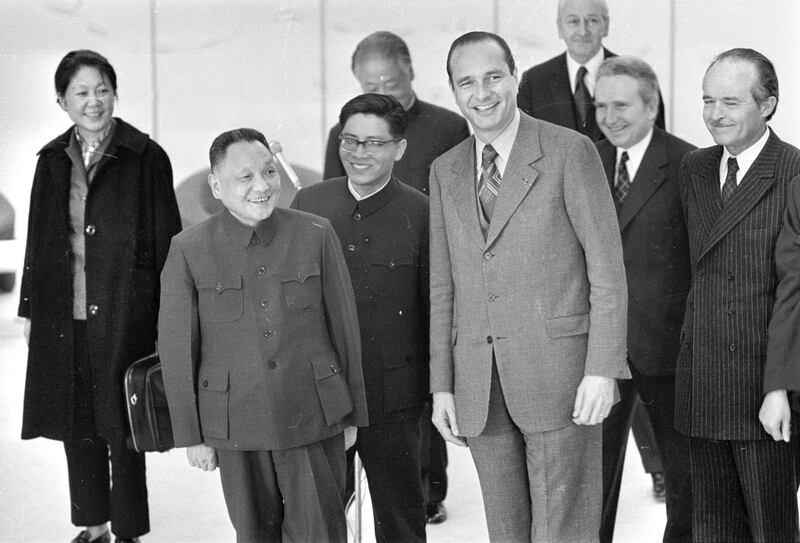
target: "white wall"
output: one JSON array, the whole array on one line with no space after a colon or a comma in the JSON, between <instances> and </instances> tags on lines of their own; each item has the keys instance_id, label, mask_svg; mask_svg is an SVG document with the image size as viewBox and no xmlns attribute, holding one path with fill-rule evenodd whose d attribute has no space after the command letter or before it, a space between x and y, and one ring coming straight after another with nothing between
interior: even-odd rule
<instances>
[{"instance_id":1,"label":"white wall","mask_svg":"<svg viewBox=\"0 0 800 543\"><path fill-rule=\"evenodd\" d=\"M341 105L360 90L350 71L350 56L358 40L378 29L393 31L407 39L414 63L416 92L424 99L456 110L447 83L444 64L448 46L456 36L474 29L497 31L509 41L521 71L564 50L555 28L557 0L153 0L0 0L0 67L4 76L0 80L0 191L11 200L17 211L18 236L24 236L28 196L38 148L69 126L69 120L55 103L52 76L59 59L70 49L92 48L108 56L119 76L118 115L156 137L171 157L177 182L207 165L207 149L215 134L236 126L252 126L281 141L290 160L321 171L324 138ZM800 51L800 3L787 0L610 0L611 26L606 45L615 52L637 54L652 64L659 76L666 105L668 129L700 146L712 143L701 121L700 81L711 57L724 49L742 45L759 49L776 63L783 97L772 125L784 139L800 145L800 105L793 98L800 95L797 61Z\"/></svg>"}]
</instances>

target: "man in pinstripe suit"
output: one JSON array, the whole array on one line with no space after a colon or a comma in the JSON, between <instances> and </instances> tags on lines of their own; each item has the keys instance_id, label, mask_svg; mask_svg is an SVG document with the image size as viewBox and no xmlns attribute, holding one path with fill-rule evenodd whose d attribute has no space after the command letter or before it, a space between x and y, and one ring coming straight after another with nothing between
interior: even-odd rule
<instances>
[{"instance_id":1,"label":"man in pinstripe suit","mask_svg":"<svg viewBox=\"0 0 800 543\"><path fill-rule=\"evenodd\" d=\"M717 145L690 153L684 160L680 177L681 198L687 218L693 278L687 304L676 377L676 429L689 436L694 505L693 525L694 541L798 541L797 484L798 438L790 438L791 415L785 390L764 376L767 348L788 338L767 335L776 294L775 242L780 230L790 181L800 176L800 150L780 140L767 125L778 103L778 81L771 61L751 49L733 49L720 54L709 66L703 81L704 120Z\"/></svg>"}]
</instances>

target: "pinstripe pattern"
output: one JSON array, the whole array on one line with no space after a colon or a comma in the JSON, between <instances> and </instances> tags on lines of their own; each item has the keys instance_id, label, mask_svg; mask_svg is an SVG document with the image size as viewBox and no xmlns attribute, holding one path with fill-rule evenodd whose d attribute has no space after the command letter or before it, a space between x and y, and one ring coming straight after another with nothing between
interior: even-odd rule
<instances>
[{"instance_id":1,"label":"pinstripe pattern","mask_svg":"<svg viewBox=\"0 0 800 543\"><path fill-rule=\"evenodd\" d=\"M757 417L761 402L768 325L774 301L777 281L774 260L775 241L781 226L789 180L800 173L800 151L771 134L764 148L724 207L719 190L718 169L723 150L719 145L688 154L683 162L680 183L690 242L693 282L687 305L684 327L684 340L678 359L676 379L676 428L685 434L712 439L747 440L768 438Z\"/></svg>"},{"instance_id":2,"label":"pinstripe pattern","mask_svg":"<svg viewBox=\"0 0 800 543\"><path fill-rule=\"evenodd\" d=\"M720 441L690 438L691 469L694 476L693 480L694 512L694 542L799 541L796 487L792 481L797 479L796 444L791 443L755 440L747 441Z\"/></svg>"}]
</instances>

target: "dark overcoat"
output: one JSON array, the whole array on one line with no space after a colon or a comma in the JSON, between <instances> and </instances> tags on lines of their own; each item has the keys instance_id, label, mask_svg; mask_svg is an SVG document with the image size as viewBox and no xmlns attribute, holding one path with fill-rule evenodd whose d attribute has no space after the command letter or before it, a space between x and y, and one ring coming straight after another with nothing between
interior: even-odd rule
<instances>
[{"instance_id":1,"label":"dark overcoat","mask_svg":"<svg viewBox=\"0 0 800 543\"><path fill-rule=\"evenodd\" d=\"M785 338L767 336L779 282L775 262L776 241L781 228L790 182L800 175L800 150L782 141L773 133L729 200L723 207L720 194L719 165L724 150L719 145L689 153L683 161L680 179L681 198L686 214L690 245L693 280L688 298L682 335L683 339L676 367L676 403L675 424L678 431L693 437L722 440L772 439L759 422L759 411L763 399L765 368L768 342L783 342Z\"/></svg>"},{"instance_id":2,"label":"dark overcoat","mask_svg":"<svg viewBox=\"0 0 800 543\"><path fill-rule=\"evenodd\" d=\"M124 371L132 361L154 351L159 298L159 274L167 254L171 237L180 230L181 224L173 187L171 164L164 150L145 134L118 118L116 129L89 188L85 206L85 259L87 306L96 305L96 310L87 312L88 355L91 364L95 423L102 436L127 432L122 380ZM32 187L26 250L18 315L32 321L24 402L22 438L44 437L65 440L71 437L74 411L73 296L69 210L70 181L72 164L66 152L73 127L41 148Z\"/></svg>"}]
</instances>

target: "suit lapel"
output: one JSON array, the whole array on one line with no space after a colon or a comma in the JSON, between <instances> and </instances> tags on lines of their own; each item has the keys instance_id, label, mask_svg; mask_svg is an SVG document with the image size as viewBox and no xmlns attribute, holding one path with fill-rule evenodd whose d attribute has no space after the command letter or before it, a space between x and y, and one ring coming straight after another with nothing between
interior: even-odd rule
<instances>
[{"instance_id":1,"label":"suit lapel","mask_svg":"<svg viewBox=\"0 0 800 543\"><path fill-rule=\"evenodd\" d=\"M771 133L766 145L742 179L738 187L727 203L722 209L707 238L700 256L701 257L707 252L737 224L742 220L774 185L774 173L778 150L778 137ZM722 152L720 148L720 155L716 162L717 180L716 187L719 191L718 173L719 161Z\"/></svg>"},{"instance_id":2,"label":"suit lapel","mask_svg":"<svg viewBox=\"0 0 800 543\"><path fill-rule=\"evenodd\" d=\"M718 145L708 156L700 172L691 174L691 186L697 202L699 216L705 232L706 241L722 210L719 180L719 162L722 155L722 148Z\"/></svg>"},{"instance_id":3,"label":"suit lapel","mask_svg":"<svg viewBox=\"0 0 800 543\"><path fill-rule=\"evenodd\" d=\"M616 148L606 140L602 140L601 142L598 142L597 147L607 179L610 190L613 191L614 187L616 160Z\"/></svg>"},{"instance_id":4,"label":"suit lapel","mask_svg":"<svg viewBox=\"0 0 800 543\"><path fill-rule=\"evenodd\" d=\"M537 133L523 116L520 121L519 129L506 166L492 217L486 237L486 247L491 246L510 219L535 182L538 173L531 165L543 155Z\"/></svg>"},{"instance_id":5,"label":"suit lapel","mask_svg":"<svg viewBox=\"0 0 800 543\"><path fill-rule=\"evenodd\" d=\"M557 69L552 71L549 82L550 88L555 105L558 111L559 118L564 119L572 119L571 126L577 126L578 124L575 114L574 106L572 97L573 91L570 86L570 82L566 57L566 52L559 57L559 63ZM566 101L564 97L569 97Z\"/></svg>"},{"instance_id":6,"label":"suit lapel","mask_svg":"<svg viewBox=\"0 0 800 543\"><path fill-rule=\"evenodd\" d=\"M468 143L462 146L463 152L453 159L451 166L453 176L447 186L461 220L465 224L466 229L478 244L483 247L485 242L478 218L477 193L475 178L476 173L475 150L475 144L474 135L468 139Z\"/></svg>"},{"instance_id":7,"label":"suit lapel","mask_svg":"<svg viewBox=\"0 0 800 543\"><path fill-rule=\"evenodd\" d=\"M620 231L623 231L633 218L667 178L668 158L663 134L655 128L652 138L646 150L632 183L630 190L621 207L619 214L619 221Z\"/></svg>"}]
</instances>

